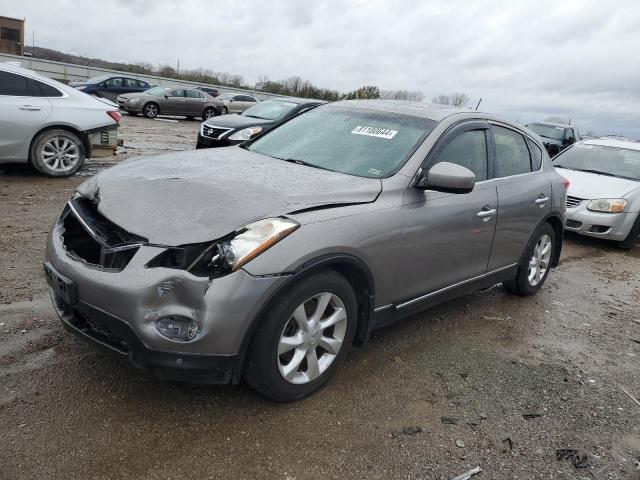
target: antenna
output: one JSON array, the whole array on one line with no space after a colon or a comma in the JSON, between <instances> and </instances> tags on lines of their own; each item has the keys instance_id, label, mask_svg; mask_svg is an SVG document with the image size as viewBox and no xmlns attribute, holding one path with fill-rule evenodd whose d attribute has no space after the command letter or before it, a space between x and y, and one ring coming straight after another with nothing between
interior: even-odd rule
<instances>
[{"instance_id":1,"label":"antenna","mask_svg":"<svg viewBox=\"0 0 640 480\"><path fill-rule=\"evenodd\" d=\"M477 111L483 99L481 96L475 108L476 112Z\"/></svg>"}]
</instances>

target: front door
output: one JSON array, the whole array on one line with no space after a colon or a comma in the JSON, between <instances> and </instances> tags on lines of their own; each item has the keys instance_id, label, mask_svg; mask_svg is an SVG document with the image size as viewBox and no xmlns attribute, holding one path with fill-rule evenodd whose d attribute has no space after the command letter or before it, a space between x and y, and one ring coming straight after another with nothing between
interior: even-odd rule
<instances>
[{"instance_id":1,"label":"front door","mask_svg":"<svg viewBox=\"0 0 640 480\"><path fill-rule=\"evenodd\" d=\"M529 144L521 133L502 125L492 125L493 137L495 141L495 182L498 196L498 218L494 243L489 263L489 270L494 270L514 264L518 262L536 226L548 216L551 206L552 191L550 182L543 173L537 160L537 151L533 158L529 148L538 148Z\"/></svg>"},{"instance_id":2,"label":"front door","mask_svg":"<svg viewBox=\"0 0 640 480\"><path fill-rule=\"evenodd\" d=\"M435 164L444 161L458 164L467 167L475 173L477 182L472 192L464 194L447 193L432 191L421 191L410 187L405 194L404 207L403 248L397 283L397 301L406 301L451 285L486 274L496 225L497 201L496 186L489 180L488 144L489 126L486 122L472 121L458 126L446 134L435 146L424 165L426 171Z\"/></svg>"},{"instance_id":3,"label":"front door","mask_svg":"<svg viewBox=\"0 0 640 480\"><path fill-rule=\"evenodd\" d=\"M170 114L174 115L177 114L179 115L184 114L186 99L186 94L184 89L175 89L169 91L165 93L165 98L161 105L160 109L163 114Z\"/></svg>"}]
</instances>

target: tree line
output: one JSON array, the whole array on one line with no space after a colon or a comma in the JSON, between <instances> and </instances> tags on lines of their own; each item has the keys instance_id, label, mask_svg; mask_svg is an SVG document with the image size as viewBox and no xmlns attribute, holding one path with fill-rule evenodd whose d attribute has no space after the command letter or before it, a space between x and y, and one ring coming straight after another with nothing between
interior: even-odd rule
<instances>
[{"instance_id":1,"label":"tree line","mask_svg":"<svg viewBox=\"0 0 640 480\"><path fill-rule=\"evenodd\" d=\"M46 48L36 47L33 53L36 58L120 71L135 74L151 75L199 83L255 90L275 94L305 98L312 98L330 101L335 101L343 99L375 99L398 100L421 102L425 100L425 96L422 92L405 90L383 90L375 86L369 85L347 92L317 87L309 81L297 76L293 76L280 80L271 80L266 76L261 76L255 85L251 85L240 75L200 68L196 69L178 69L178 67L164 64L155 66L147 62L127 63L115 62L69 54ZM454 93L449 95L440 95L430 100L435 103L458 106L463 106L468 103L469 97L463 93Z\"/></svg>"}]
</instances>

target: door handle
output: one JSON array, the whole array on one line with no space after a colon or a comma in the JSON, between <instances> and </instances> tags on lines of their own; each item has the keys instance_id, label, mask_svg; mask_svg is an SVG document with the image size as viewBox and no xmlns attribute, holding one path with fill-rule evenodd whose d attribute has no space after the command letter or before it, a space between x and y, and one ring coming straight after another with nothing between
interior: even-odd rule
<instances>
[{"instance_id":1,"label":"door handle","mask_svg":"<svg viewBox=\"0 0 640 480\"><path fill-rule=\"evenodd\" d=\"M24 105L18 108L21 110L28 111L40 111L41 109L41 107L34 106L30 105Z\"/></svg>"},{"instance_id":2,"label":"door handle","mask_svg":"<svg viewBox=\"0 0 640 480\"><path fill-rule=\"evenodd\" d=\"M481 211L476 214L477 217L481 218L486 221L490 219L490 217L491 217L497 213L497 211L495 208L485 207Z\"/></svg>"},{"instance_id":3,"label":"door handle","mask_svg":"<svg viewBox=\"0 0 640 480\"><path fill-rule=\"evenodd\" d=\"M536 204L542 206L548 202L549 198L545 196L541 196L533 202Z\"/></svg>"}]
</instances>

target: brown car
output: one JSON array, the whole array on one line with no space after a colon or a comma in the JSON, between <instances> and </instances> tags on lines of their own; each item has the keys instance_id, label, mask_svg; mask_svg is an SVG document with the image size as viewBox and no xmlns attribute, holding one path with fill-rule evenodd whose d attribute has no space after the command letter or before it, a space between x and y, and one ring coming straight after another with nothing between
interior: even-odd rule
<instances>
[{"instance_id":1,"label":"brown car","mask_svg":"<svg viewBox=\"0 0 640 480\"><path fill-rule=\"evenodd\" d=\"M189 118L200 117L205 120L219 114L223 111L224 104L201 90L193 89L172 88L157 86L140 93L123 94L116 98L120 109L134 115L141 113L147 118L154 118L160 115L170 115L185 116Z\"/></svg>"}]
</instances>

